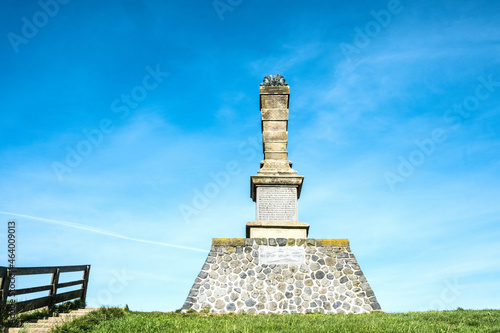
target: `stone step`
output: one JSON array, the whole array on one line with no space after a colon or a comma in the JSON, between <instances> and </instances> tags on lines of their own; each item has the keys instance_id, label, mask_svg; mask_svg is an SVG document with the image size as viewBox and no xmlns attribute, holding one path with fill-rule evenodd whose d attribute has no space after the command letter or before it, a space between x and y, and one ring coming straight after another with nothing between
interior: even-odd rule
<instances>
[{"instance_id":1,"label":"stone step","mask_svg":"<svg viewBox=\"0 0 500 333\"><path fill-rule=\"evenodd\" d=\"M90 308L92 307L87 307L87 308L75 310L72 312L90 312L95 311L100 309L96 307Z\"/></svg>"},{"instance_id":2,"label":"stone step","mask_svg":"<svg viewBox=\"0 0 500 333\"><path fill-rule=\"evenodd\" d=\"M84 316L91 312L96 310L90 310L88 311L73 311L70 313L62 313L57 317L50 317L46 319L40 320L37 322L65 322L70 321L76 318Z\"/></svg>"},{"instance_id":3,"label":"stone step","mask_svg":"<svg viewBox=\"0 0 500 333\"><path fill-rule=\"evenodd\" d=\"M71 321L77 318L84 316L86 314L82 314L80 315L64 316L54 317L50 317L42 321L43 322L53 322L51 323L58 322L66 322ZM40 320L37 322L41 322Z\"/></svg>"},{"instance_id":4,"label":"stone step","mask_svg":"<svg viewBox=\"0 0 500 333\"><path fill-rule=\"evenodd\" d=\"M30 333L32 332L35 333L50 332L51 328L28 328L24 331ZM18 332L20 332L22 328L23 329L25 328L23 327L21 328L9 328L9 333Z\"/></svg>"},{"instance_id":5,"label":"stone step","mask_svg":"<svg viewBox=\"0 0 500 333\"><path fill-rule=\"evenodd\" d=\"M50 328L54 326L54 323L46 322L42 323L39 322L35 323L25 324L27 325L25 326L31 328L29 329L36 328Z\"/></svg>"},{"instance_id":6,"label":"stone step","mask_svg":"<svg viewBox=\"0 0 500 333\"><path fill-rule=\"evenodd\" d=\"M63 313L59 314L59 317L65 318L66 317L80 316L84 316L88 314L88 312L72 312L68 313Z\"/></svg>"},{"instance_id":7,"label":"stone step","mask_svg":"<svg viewBox=\"0 0 500 333\"><path fill-rule=\"evenodd\" d=\"M87 308L83 309L75 310L69 313L62 313L57 317L50 317L45 319L41 319L30 323L26 323L20 328L9 328L8 332L10 333L19 332L21 329L26 328L26 332L30 333L31 332L35 333L42 332L48 332L56 325L71 321L77 318L82 317L93 311L100 309L98 308Z\"/></svg>"}]
</instances>

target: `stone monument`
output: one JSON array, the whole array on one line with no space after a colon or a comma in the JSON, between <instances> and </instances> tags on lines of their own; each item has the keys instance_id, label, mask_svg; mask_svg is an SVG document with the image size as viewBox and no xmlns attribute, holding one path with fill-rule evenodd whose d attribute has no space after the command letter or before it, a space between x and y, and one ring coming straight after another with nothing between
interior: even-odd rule
<instances>
[{"instance_id":1,"label":"stone monument","mask_svg":"<svg viewBox=\"0 0 500 333\"><path fill-rule=\"evenodd\" d=\"M213 238L211 249L203 266L191 289L182 309L207 310L213 313L237 312L260 313L304 313L311 312L334 313L364 313L380 309L379 303L352 253L347 239L307 239L309 224L298 221L297 202L299 198L304 177L297 174L287 156L288 120L290 88L283 77L278 74L266 76L260 87L260 103L264 158L256 175L251 176L250 196L256 204L256 220L246 223L246 238Z\"/></svg>"},{"instance_id":2,"label":"stone monument","mask_svg":"<svg viewBox=\"0 0 500 333\"><path fill-rule=\"evenodd\" d=\"M292 162L287 159L288 124L289 100L290 90L283 77L279 74L275 76L266 76L260 87L261 126L263 137L263 147L264 159L261 163L261 167L257 174L251 177L251 198L256 204L256 221L247 223L246 238L307 238L309 226L307 223L298 222L297 200L299 199L304 177L297 175L297 171L292 169Z\"/></svg>"}]
</instances>

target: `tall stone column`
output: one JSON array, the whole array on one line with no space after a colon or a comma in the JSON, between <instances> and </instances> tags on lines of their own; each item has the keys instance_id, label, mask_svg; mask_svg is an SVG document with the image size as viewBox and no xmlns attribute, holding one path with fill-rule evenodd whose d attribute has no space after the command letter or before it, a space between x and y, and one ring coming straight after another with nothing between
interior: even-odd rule
<instances>
[{"instance_id":1,"label":"tall stone column","mask_svg":"<svg viewBox=\"0 0 500 333\"><path fill-rule=\"evenodd\" d=\"M297 171L292 169L292 162L288 160L287 146L288 138L288 121L290 88L280 74L273 76L267 75L260 87L261 124L263 139L263 149L264 159L260 164L260 169L256 175L251 176L251 199L256 202L256 221L248 222L246 228L246 236L252 238L268 237L307 238L309 225L298 221L297 199L299 199L304 177L297 175Z\"/></svg>"}]
</instances>

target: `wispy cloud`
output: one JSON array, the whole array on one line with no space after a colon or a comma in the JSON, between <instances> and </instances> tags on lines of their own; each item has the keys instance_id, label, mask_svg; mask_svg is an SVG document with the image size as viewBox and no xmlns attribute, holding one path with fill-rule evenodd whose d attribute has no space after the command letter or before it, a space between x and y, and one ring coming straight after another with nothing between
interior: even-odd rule
<instances>
[{"instance_id":1,"label":"wispy cloud","mask_svg":"<svg viewBox=\"0 0 500 333\"><path fill-rule=\"evenodd\" d=\"M0 211L0 214L25 218L40 221L63 226L95 233L105 235L112 237L117 238L143 243L162 246L200 252L207 253L207 250L200 249L192 247L185 246L147 240L129 237L101 229L96 228L76 223L38 217L22 214L7 212Z\"/></svg>"}]
</instances>

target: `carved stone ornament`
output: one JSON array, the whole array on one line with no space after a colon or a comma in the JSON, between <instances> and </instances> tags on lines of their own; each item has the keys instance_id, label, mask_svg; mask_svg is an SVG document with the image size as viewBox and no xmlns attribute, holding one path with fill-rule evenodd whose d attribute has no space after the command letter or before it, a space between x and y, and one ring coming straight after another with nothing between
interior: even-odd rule
<instances>
[{"instance_id":1,"label":"carved stone ornament","mask_svg":"<svg viewBox=\"0 0 500 333\"><path fill-rule=\"evenodd\" d=\"M279 74L275 74L277 75L268 75L264 77L262 84L261 82L261 86L286 86L288 85L285 80L283 76Z\"/></svg>"}]
</instances>

